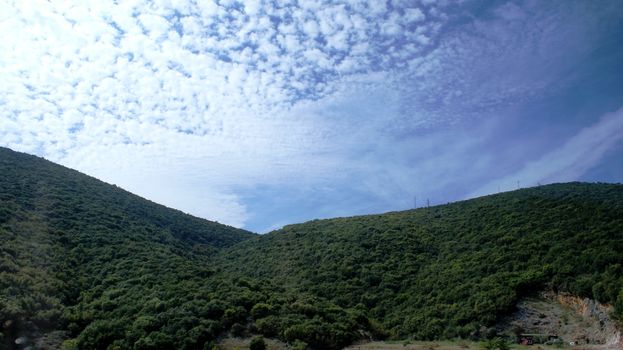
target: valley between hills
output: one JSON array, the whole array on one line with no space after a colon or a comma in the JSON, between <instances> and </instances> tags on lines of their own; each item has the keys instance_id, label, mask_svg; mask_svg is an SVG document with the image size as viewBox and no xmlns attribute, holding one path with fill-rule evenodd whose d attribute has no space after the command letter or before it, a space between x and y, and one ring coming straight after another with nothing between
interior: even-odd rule
<instances>
[{"instance_id":1,"label":"valley between hills","mask_svg":"<svg viewBox=\"0 0 623 350\"><path fill-rule=\"evenodd\" d=\"M528 188L427 208L374 215L309 221L261 235L195 217L157 204L96 179L37 157L0 147L0 349L232 349L237 347L307 349L478 349L501 349L526 337L553 336L534 348L621 348L620 325L623 318L623 184L588 183L564 183Z\"/></svg>"}]
</instances>

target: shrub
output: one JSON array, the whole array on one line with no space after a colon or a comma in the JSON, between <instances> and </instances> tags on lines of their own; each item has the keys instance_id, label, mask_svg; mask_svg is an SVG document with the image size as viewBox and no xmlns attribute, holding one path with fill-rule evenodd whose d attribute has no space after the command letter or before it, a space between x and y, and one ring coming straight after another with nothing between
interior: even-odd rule
<instances>
[{"instance_id":1,"label":"shrub","mask_svg":"<svg viewBox=\"0 0 623 350\"><path fill-rule=\"evenodd\" d=\"M259 304L255 304L251 310L251 314L253 318L257 319L267 317L265 316L271 315L270 314L272 310L272 306L264 303L257 303Z\"/></svg>"},{"instance_id":2,"label":"shrub","mask_svg":"<svg viewBox=\"0 0 623 350\"><path fill-rule=\"evenodd\" d=\"M265 350L266 348L266 344L263 337L261 336L256 336L251 340L249 349L252 350Z\"/></svg>"},{"instance_id":3,"label":"shrub","mask_svg":"<svg viewBox=\"0 0 623 350\"><path fill-rule=\"evenodd\" d=\"M231 328L231 335L235 337L239 337L242 336L245 330L244 326L243 326L239 323L234 323Z\"/></svg>"},{"instance_id":4,"label":"shrub","mask_svg":"<svg viewBox=\"0 0 623 350\"><path fill-rule=\"evenodd\" d=\"M486 350L509 350L509 347L510 348L508 344L504 339L500 338L494 338L496 339L491 339L484 342L482 347Z\"/></svg>"},{"instance_id":5,"label":"shrub","mask_svg":"<svg viewBox=\"0 0 623 350\"><path fill-rule=\"evenodd\" d=\"M292 349L295 350L307 350L308 348L308 344L302 341L298 340L297 340L292 343Z\"/></svg>"}]
</instances>

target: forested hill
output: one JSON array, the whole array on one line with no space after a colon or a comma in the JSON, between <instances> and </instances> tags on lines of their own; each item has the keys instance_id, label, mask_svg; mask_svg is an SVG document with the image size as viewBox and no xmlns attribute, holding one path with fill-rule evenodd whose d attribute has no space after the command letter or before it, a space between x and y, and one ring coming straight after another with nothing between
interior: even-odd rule
<instances>
[{"instance_id":1,"label":"forested hill","mask_svg":"<svg viewBox=\"0 0 623 350\"><path fill-rule=\"evenodd\" d=\"M159 297L166 300L160 293L174 293L186 279L202 280L213 271L207 260L218 250L252 237L252 233L194 217L154 203L96 179L37 157L0 148L0 323L4 340L0 340L0 348L13 346L12 341L19 336L35 338L57 329L71 330L68 334L56 334L60 337L77 335L92 322L103 318L102 310L115 311L115 316L104 314L112 322L118 322L142 307L141 302ZM188 289L200 290L196 284Z\"/></svg>"},{"instance_id":2,"label":"forested hill","mask_svg":"<svg viewBox=\"0 0 623 350\"><path fill-rule=\"evenodd\" d=\"M221 337L261 335L286 341L298 349L337 349L358 340L374 338L417 339L468 337L480 339L493 336L497 320L512 311L519 298L545 289L589 297L614 306L613 316L623 318L623 185L570 183L519 190L446 205L394 213L314 221L290 226L263 236L196 218L148 201L90 177L39 158L0 148L0 349L49 348L82 349L211 349Z\"/></svg>"},{"instance_id":3,"label":"forested hill","mask_svg":"<svg viewBox=\"0 0 623 350\"><path fill-rule=\"evenodd\" d=\"M105 183L94 178L37 157L0 147L0 193L3 204L0 210L0 220L7 217L15 210L19 209L36 213L44 217L57 229L71 230L73 226L86 225L84 229L104 229L116 233L120 227L132 225L145 226L156 226L167 230L170 236L187 244L199 244L214 247L225 247L250 237L250 232L197 218L174 209L168 208L144 199L110 184ZM104 222L98 222L100 217Z\"/></svg>"},{"instance_id":4,"label":"forested hill","mask_svg":"<svg viewBox=\"0 0 623 350\"><path fill-rule=\"evenodd\" d=\"M335 323L337 310L348 310L346 314L363 314L358 322L363 322L369 332L401 338L413 337L417 339L483 337L490 333L497 320L512 310L520 297L544 290L563 291L615 305L615 316L623 315L623 185L570 183L518 190L451 204L387 214L313 221L291 226L235 245L220 256L225 275L270 281L284 289L286 295L308 294L308 301L284 307L280 300L270 307L276 315L254 320L261 330L282 335L289 341L299 338L318 347L327 346L327 340L347 343L341 330L348 328L347 316Z\"/></svg>"}]
</instances>

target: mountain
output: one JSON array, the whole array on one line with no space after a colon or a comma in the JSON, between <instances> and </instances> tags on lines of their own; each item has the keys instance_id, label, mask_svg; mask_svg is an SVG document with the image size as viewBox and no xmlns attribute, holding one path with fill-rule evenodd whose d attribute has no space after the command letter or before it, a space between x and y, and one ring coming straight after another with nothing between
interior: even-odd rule
<instances>
[{"instance_id":1,"label":"mountain","mask_svg":"<svg viewBox=\"0 0 623 350\"><path fill-rule=\"evenodd\" d=\"M623 185L574 183L548 185L514 191L434 207L375 215L311 221L261 235L203 220L151 202L77 172L36 157L0 148L0 324L3 328L0 348L133 349L212 349L220 337L261 335L286 341L296 348L336 349L361 339L399 339L486 338L494 336L498 322L514 312L519 301L543 290L590 298L612 307L612 316L623 320Z\"/></svg>"}]
</instances>

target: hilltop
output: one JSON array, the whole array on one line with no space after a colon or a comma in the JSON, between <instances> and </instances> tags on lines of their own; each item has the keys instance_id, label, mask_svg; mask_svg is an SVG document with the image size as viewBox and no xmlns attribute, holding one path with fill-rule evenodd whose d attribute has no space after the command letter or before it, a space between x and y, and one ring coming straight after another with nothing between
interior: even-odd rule
<instances>
[{"instance_id":1,"label":"hilltop","mask_svg":"<svg viewBox=\"0 0 623 350\"><path fill-rule=\"evenodd\" d=\"M32 156L0 148L0 324L4 325L0 348L34 347L96 349L211 349L221 337L261 335L283 341L300 348L335 349L364 339L486 339L497 335L499 324L516 311L519 302L544 291L592 299L608 307L613 318L623 319L623 185L575 183L549 185L509 192L428 208L374 215L311 221L260 235L191 216L154 203L80 173Z\"/></svg>"}]
</instances>

